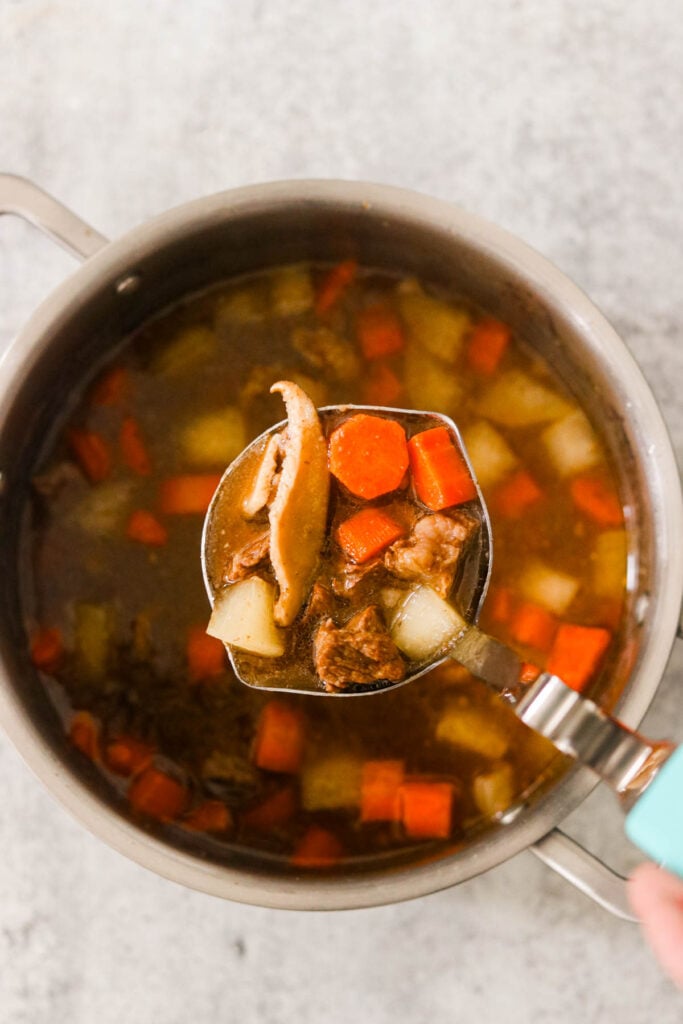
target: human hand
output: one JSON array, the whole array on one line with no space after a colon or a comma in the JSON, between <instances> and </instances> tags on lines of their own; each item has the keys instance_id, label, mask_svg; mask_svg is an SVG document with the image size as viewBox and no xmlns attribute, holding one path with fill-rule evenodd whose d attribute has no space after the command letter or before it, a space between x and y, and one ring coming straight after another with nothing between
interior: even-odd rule
<instances>
[{"instance_id":1,"label":"human hand","mask_svg":"<svg viewBox=\"0 0 683 1024\"><path fill-rule=\"evenodd\" d=\"M640 921L643 932L661 965L677 986L683 990L683 880L647 861L637 867L628 881L628 893L632 908Z\"/></svg>"}]
</instances>

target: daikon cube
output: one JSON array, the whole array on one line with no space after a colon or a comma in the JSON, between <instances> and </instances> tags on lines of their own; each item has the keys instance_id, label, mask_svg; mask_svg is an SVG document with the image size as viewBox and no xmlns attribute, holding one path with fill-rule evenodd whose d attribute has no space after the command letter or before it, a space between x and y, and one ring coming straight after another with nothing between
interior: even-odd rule
<instances>
[{"instance_id":1,"label":"daikon cube","mask_svg":"<svg viewBox=\"0 0 683 1024\"><path fill-rule=\"evenodd\" d=\"M518 459L497 429L483 419L469 426L463 433L463 441L479 483L482 489L492 488L511 472L518 465Z\"/></svg>"},{"instance_id":2,"label":"daikon cube","mask_svg":"<svg viewBox=\"0 0 683 1024\"><path fill-rule=\"evenodd\" d=\"M577 409L547 428L541 435L543 443L554 466L560 476L567 477L588 470L600 462L603 456L599 441L585 414Z\"/></svg>"},{"instance_id":3,"label":"daikon cube","mask_svg":"<svg viewBox=\"0 0 683 1024\"><path fill-rule=\"evenodd\" d=\"M524 597L559 616L564 614L572 602L578 591L580 583L575 577L550 567L540 560L534 559L524 568L519 579L519 588Z\"/></svg>"},{"instance_id":4,"label":"daikon cube","mask_svg":"<svg viewBox=\"0 0 683 1024\"><path fill-rule=\"evenodd\" d=\"M480 398L476 406L478 412L495 423L510 427L524 427L536 425L559 419L570 414L572 407L569 402L544 384L520 370L512 369L498 376Z\"/></svg>"},{"instance_id":5,"label":"daikon cube","mask_svg":"<svg viewBox=\"0 0 683 1024\"><path fill-rule=\"evenodd\" d=\"M422 585L408 591L406 597L394 608L390 628L392 638L397 647L412 660L418 661L426 660L435 655L447 644L453 641L467 628L467 624L454 608L429 587Z\"/></svg>"},{"instance_id":6,"label":"daikon cube","mask_svg":"<svg viewBox=\"0 0 683 1024\"><path fill-rule=\"evenodd\" d=\"M267 657L279 657L285 653L284 633L276 626L273 612L275 597L275 586L256 575L238 582L224 590L217 596L207 630L208 634L228 644L249 652Z\"/></svg>"}]
</instances>

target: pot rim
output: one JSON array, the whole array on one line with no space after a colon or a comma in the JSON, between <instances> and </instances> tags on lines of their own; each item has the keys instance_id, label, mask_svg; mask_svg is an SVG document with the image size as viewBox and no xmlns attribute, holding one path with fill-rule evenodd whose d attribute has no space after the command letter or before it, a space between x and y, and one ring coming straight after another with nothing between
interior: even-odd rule
<instances>
[{"instance_id":1,"label":"pot rim","mask_svg":"<svg viewBox=\"0 0 683 1024\"><path fill-rule=\"evenodd\" d=\"M621 385L624 404L648 442L648 468L652 470L652 504L658 518L658 560L667 567L658 592L653 595L649 614L657 624L658 642L652 636L617 708L624 723L636 728L648 708L664 670L677 629L683 592L683 547L674 542L683 525L683 513L676 461L662 416L643 375L622 340L587 296L548 260L509 232L451 203L394 186L329 179L269 182L228 190L187 202L152 218L105 246L47 296L0 360L0 422L13 393L31 371L38 358L42 333L73 314L107 282L115 283L135 272L136 263L180 234L283 206L334 207L377 214L388 220L398 217L453 235L523 279L554 314L578 331L604 368ZM31 769L75 818L119 852L169 879L210 894L273 908L302 909L348 909L378 905L426 895L491 868L545 836L598 785L595 777L588 769L574 768L508 830L504 827L486 834L486 844L476 843L457 854L385 874L310 877L306 874L274 877L203 860L147 833L96 798L48 746L29 717L3 667L4 685L0 687L0 723Z\"/></svg>"}]
</instances>

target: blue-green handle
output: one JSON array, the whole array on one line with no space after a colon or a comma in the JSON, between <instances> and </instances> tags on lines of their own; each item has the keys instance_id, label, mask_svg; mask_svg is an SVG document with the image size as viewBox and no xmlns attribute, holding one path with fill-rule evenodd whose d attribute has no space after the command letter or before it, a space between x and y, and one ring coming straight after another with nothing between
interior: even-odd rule
<instances>
[{"instance_id":1,"label":"blue-green handle","mask_svg":"<svg viewBox=\"0 0 683 1024\"><path fill-rule=\"evenodd\" d=\"M626 817L625 830L629 839L653 860L683 878L683 746L679 746L668 758Z\"/></svg>"}]
</instances>

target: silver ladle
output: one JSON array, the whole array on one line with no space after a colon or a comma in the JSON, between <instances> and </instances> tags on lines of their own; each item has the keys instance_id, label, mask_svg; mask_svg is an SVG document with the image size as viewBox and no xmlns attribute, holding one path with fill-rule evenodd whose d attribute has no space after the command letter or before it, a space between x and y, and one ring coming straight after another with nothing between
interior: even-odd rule
<instances>
[{"instance_id":1,"label":"silver ladle","mask_svg":"<svg viewBox=\"0 0 683 1024\"><path fill-rule=\"evenodd\" d=\"M500 694L512 706L518 718L552 742L558 750L590 768L616 792L627 815L625 828L631 840L649 855L683 877L683 816L677 811L683 786L683 747L649 739L632 730L551 673L542 672L533 683L521 682L522 659L510 648L479 630L476 624L487 593L493 553L493 539L488 511L457 426L448 418L439 414L396 409L354 406L329 406L318 410L323 426L328 429L357 411L394 419L424 429L437 424L446 425L476 484L477 497L464 508L480 522L477 538L467 551L454 597L466 621L428 661L420 664L398 683L381 681L375 686L360 686L332 692L323 690L313 670L301 674L295 684L279 682L277 673L264 672L262 659L255 660L226 645L236 675L249 686L269 690L282 690L333 697L373 695L386 688L409 683L451 657ZM222 583L217 560L220 556L223 513L234 504L234 485L244 473L249 457L260 457L270 436L286 427L283 421L261 435L225 470L204 522L201 553L205 585L212 604Z\"/></svg>"}]
</instances>

